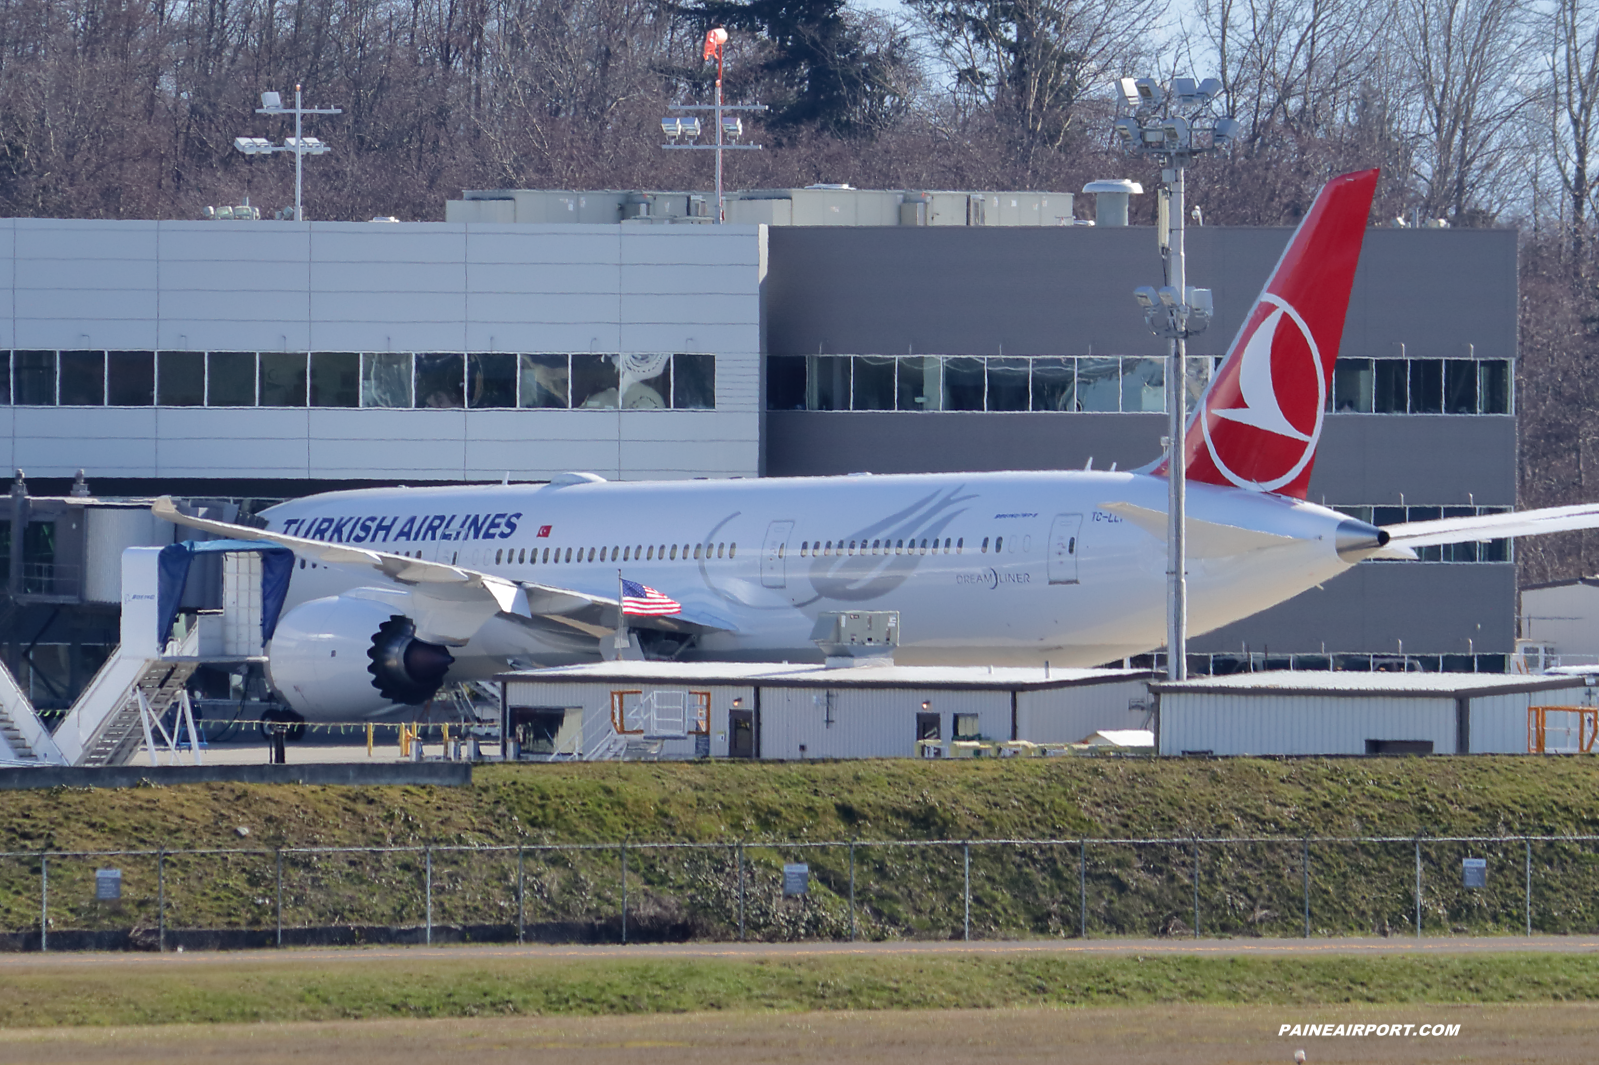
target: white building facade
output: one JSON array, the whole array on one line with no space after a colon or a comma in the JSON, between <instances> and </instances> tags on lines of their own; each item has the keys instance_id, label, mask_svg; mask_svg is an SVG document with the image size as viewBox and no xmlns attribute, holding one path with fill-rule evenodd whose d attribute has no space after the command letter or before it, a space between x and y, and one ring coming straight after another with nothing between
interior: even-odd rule
<instances>
[{"instance_id":1,"label":"white building facade","mask_svg":"<svg viewBox=\"0 0 1599 1065\"><path fill-rule=\"evenodd\" d=\"M80 467L101 478L257 478L293 482L543 479L573 469L624 479L754 476L759 468L760 303L767 231L758 226L682 227L420 223L248 223L0 219L0 280L11 297L1 317L0 461L41 477L71 476Z\"/></svg>"}]
</instances>

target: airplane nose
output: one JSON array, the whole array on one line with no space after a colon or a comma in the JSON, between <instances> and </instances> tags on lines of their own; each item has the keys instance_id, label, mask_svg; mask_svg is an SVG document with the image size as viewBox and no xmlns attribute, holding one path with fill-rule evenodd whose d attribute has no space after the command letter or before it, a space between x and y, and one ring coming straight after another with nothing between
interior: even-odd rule
<instances>
[{"instance_id":1,"label":"airplane nose","mask_svg":"<svg viewBox=\"0 0 1599 1065\"><path fill-rule=\"evenodd\" d=\"M1348 519L1339 523L1335 531L1335 548L1340 559L1351 563L1358 562L1369 557L1389 543L1390 535L1386 530L1355 519Z\"/></svg>"}]
</instances>

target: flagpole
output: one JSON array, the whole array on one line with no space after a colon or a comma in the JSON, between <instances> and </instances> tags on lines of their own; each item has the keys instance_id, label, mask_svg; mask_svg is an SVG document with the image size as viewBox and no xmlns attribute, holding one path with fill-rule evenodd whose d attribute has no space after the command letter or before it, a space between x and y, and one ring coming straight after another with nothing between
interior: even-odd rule
<instances>
[{"instance_id":1,"label":"flagpole","mask_svg":"<svg viewBox=\"0 0 1599 1065\"><path fill-rule=\"evenodd\" d=\"M620 567L617 571L618 586L617 609L617 625L613 638L611 660L620 661L623 656L623 651L628 643L628 639L625 618L625 596L622 572Z\"/></svg>"}]
</instances>

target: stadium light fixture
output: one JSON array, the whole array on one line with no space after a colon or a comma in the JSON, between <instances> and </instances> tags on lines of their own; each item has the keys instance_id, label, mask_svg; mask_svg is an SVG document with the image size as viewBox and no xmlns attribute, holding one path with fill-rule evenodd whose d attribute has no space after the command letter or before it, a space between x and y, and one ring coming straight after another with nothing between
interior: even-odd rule
<instances>
[{"instance_id":1,"label":"stadium light fixture","mask_svg":"<svg viewBox=\"0 0 1599 1065\"><path fill-rule=\"evenodd\" d=\"M316 137L304 137L302 129L303 116L340 114L343 110L336 108L307 108L303 106L301 86L297 84L295 88L295 102L292 108L283 107L281 93L266 90L260 94L261 106L256 113L276 116L293 114L295 121L295 134L278 146L263 137L237 137L234 141L234 148L245 155L269 155L275 152L291 152L295 157L295 191L294 220L303 220L302 192L303 188L303 156L325 154L332 149Z\"/></svg>"}]
</instances>

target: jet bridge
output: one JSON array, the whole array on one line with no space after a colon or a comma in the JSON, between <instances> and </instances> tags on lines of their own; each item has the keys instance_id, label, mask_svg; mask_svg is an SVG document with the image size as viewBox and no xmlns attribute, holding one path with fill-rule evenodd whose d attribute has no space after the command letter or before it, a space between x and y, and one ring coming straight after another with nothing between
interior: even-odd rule
<instances>
[{"instance_id":1,"label":"jet bridge","mask_svg":"<svg viewBox=\"0 0 1599 1065\"><path fill-rule=\"evenodd\" d=\"M276 545L252 540L185 541L161 547L134 547L123 551L121 643L82 692L53 734L45 725L9 670L0 663L0 765L108 766L128 763L142 747L155 756L158 732L174 751L173 734L165 733L160 721L175 706L186 720L190 738L195 732L186 686L195 669L204 664L231 667L264 662L264 648L270 640L285 599L293 563L292 552ZM185 587L196 556L222 556L222 608L180 616Z\"/></svg>"}]
</instances>

